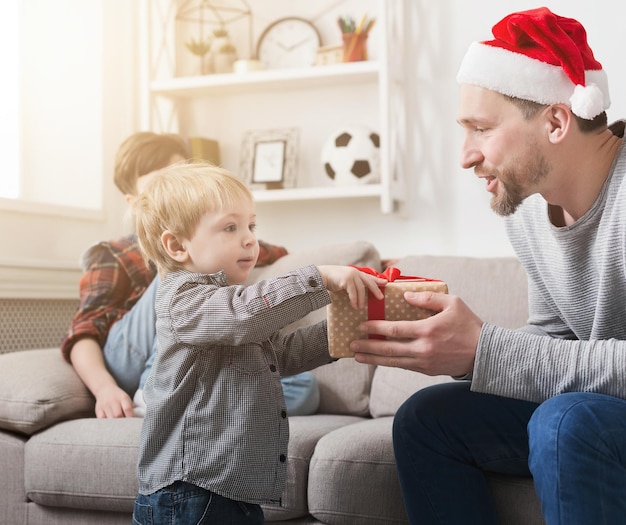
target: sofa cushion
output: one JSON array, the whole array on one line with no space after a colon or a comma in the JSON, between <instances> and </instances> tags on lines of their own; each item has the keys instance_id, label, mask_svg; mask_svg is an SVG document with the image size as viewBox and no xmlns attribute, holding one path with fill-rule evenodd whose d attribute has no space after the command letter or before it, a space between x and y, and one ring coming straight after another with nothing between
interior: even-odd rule
<instances>
[{"instance_id":1,"label":"sofa cushion","mask_svg":"<svg viewBox=\"0 0 626 525\"><path fill-rule=\"evenodd\" d=\"M63 420L94 415L94 399L75 372L72 366L63 359L59 348L21 351L0 355L0 428L23 433L29 435Z\"/></svg>"},{"instance_id":2,"label":"sofa cushion","mask_svg":"<svg viewBox=\"0 0 626 525\"><path fill-rule=\"evenodd\" d=\"M545 525L541 510L541 505L534 488L533 479L529 477L521 477L492 473L487 473L487 479L495 504L498 523L509 525Z\"/></svg>"},{"instance_id":3,"label":"sofa cushion","mask_svg":"<svg viewBox=\"0 0 626 525\"><path fill-rule=\"evenodd\" d=\"M0 475L0 524L27 524L27 505L24 490L24 476L23 472L25 436L0 431L0 471L3 475Z\"/></svg>"},{"instance_id":4,"label":"sofa cushion","mask_svg":"<svg viewBox=\"0 0 626 525\"><path fill-rule=\"evenodd\" d=\"M123 512L131 512L138 489L136 470L142 418L102 419L90 418L62 422L31 437L25 446L25 485L27 497L40 505Z\"/></svg>"},{"instance_id":5,"label":"sofa cushion","mask_svg":"<svg viewBox=\"0 0 626 525\"><path fill-rule=\"evenodd\" d=\"M380 525L405 524L407 520L398 479L392 444L392 417L364 421L335 430L320 439L311 460L308 495L309 511L315 518L329 525L341 525L349 523Z\"/></svg>"},{"instance_id":6,"label":"sofa cushion","mask_svg":"<svg viewBox=\"0 0 626 525\"><path fill-rule=\"evenodd\" d=\"M358 363L353 359L345 358L320 367L312 371L318 380L320 392L320 402L317 413L330 414L342 414L358 416L369 416L370 395L375 366Z\"/></svg>"},{"instance_id":7,"label":"sofa cushion","mask_svg":"<svg viewBox=\"0 0 626 525\"><path fill-rule=\"evenodd\" d=\"M417 372L396 368L378 366L374 372L370 397L370 412L372 417L377 417L392 416L403 402L414 393L427 386L444 382L453 381L450 376L428 376Z\"/></svg>"},{"instance_id":8,"label":"sofa cushion","mask_svg":"<svg viewBox=\"0 0 626 525\"><path fill-rule=\"evenodd\" d=\"M518 259L511 257L480 258L476 257L444 256L425 256L408 256L397 262L396 266L406 275L417 275L444 280L448 285L450 294L460 296L481 319L506 328L516 328L525 324L528 317L527 280L525 272Z\"/></svg>"},{"instance_id":9,"label":"sofa cushion","mask_svg":"<svg viewBox=\"0 0 626 525\"><path fill-rule=\"evenodd\" d=\"M318 415L308 416L297 416L289 418L290 426L290 436L288 448L287 479L280 506L263 505L265 519L280 521L303 517L308 515L307 485L308 484L310 460L319 439L335 429L362 421L362 418L352 416Z\"/></svg>"}]
</instances>

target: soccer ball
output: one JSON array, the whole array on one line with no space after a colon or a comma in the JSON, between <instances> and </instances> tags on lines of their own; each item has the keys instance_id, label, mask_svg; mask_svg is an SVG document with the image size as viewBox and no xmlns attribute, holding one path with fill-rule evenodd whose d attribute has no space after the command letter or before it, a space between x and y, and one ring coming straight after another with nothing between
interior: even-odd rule
<instances>
[{"instance_id":1,"label":"soccer ball","mask_svg":"<svg viewBox=\"0 0 626 525\"><path fill-rule=\"evenodd\" d=\"M380 140L378 134L365 126L350 126L340 129L329 136L322 149L321 160L326 175L332 180L333 184L341 186L369 184L378 182L380 178Z\"/></svg>"}]
</instances>

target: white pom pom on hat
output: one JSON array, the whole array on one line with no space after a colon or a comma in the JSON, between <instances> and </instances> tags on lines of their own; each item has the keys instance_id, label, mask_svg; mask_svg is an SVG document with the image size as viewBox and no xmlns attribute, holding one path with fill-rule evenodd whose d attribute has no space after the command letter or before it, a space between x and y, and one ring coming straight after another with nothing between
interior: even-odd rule
<instances>
[{"instance_id":1,"label":"white pom pom on hat","mask_svg":"<svg viewBox=\"0 0 626 525\"><path fill-rule=\"evenodd\" d=\"M610 100L607 77L600 63L596 61L586 39L586 31L580 23L573 19L561 17L543 7L509 15L495 25L492 31L495 39L471 44L461 64L457 77L458 83L477 85L503 94L544 104L564 103L570 107L575 115L590 120L610 107Z\"/></svg>"}]
</instances>

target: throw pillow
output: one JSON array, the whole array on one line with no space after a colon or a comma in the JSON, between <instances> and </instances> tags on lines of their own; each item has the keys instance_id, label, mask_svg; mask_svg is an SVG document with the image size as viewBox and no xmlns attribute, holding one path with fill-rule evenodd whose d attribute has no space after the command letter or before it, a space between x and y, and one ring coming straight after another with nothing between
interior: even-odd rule
<instances>
[{"instance_id":1,"label":"throw pillow","mask_svg":"<svg viewBox=\"0 0 626 525\"><path fill-rule=\"evenodd\" d=\"M85 417L94 417L95 400L75 372L72 366L64 360L58 348L20 351L0 355L0 428L31 435L60 421Z\"/></svg>"}]
</instances>

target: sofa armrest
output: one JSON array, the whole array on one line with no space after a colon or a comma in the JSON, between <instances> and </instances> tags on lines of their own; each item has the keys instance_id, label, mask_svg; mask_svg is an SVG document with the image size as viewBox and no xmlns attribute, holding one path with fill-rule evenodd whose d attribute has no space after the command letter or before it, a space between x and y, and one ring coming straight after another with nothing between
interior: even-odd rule
<instances>
[{"instance_id":1,"label":"sofa armrest","mask_svg":"<svg viewBox=\"0 0 626 525\"><path fill-rule=\"evenodd\" d=\"M0 428L29 435L46 428L60 421L85 417L94 417L95 400L75 372L72 366L64 360L58 348L14 352L0 355Z\"/></svg>"}]
</instances>

